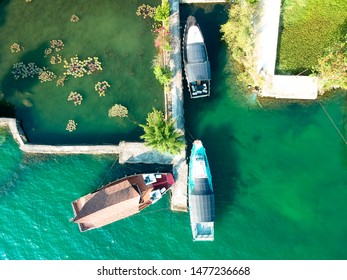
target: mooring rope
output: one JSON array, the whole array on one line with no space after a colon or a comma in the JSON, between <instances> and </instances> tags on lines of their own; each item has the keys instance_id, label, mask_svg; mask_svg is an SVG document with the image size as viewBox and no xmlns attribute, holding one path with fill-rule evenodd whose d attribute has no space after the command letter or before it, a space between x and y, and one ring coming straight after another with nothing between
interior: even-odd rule
<instances>
[{"instance_id":1,"label":"mooring rope","mask_svg":"<svg viewBox=\"0 0 347 280\"><path fill-rule=\"evenodd\" d=\"M159 211L171 210L170 208L166 207L167 208L163 208L154 210L147 212L141 212L141 211L131 216L135 216L133 217L138 216L139 216L151 214Z\"/></svg>"},{"instance_id":2,"label":"mooring rope","mask_svg":"<svg viewBox=\"0 0 347 280\"><path fill-rule=\"evenodd\" d=\"M117 157L108 171L101 182L99 186L99 189L101 187L109 173L115 164L118 160L118 157Z\"/></svg>"},{"instance_id":3,"label":"mooring rope","mask_svg":"<svg viewBox=\"0 0 347 280\"><path fill-rule=\"evenodd\" d=\"M330 120L331 122L334 126L336 130L339 134L345 143L346 145L347 143L347 142L345 138L338 128L333 120L329 114L320 101L318 101L320 105Z\"/></svg>"},{"instance_id":4,"label":"mooring rope","mask_svg":"<svg viewBox=\"0 0 347 280\"><path fill-rule=\"evenodd\" d=\"M193 141L194 143L195 139L190 132L186 129L185 130L192 139L192 143Z\"/></svg>"}]
</instances>

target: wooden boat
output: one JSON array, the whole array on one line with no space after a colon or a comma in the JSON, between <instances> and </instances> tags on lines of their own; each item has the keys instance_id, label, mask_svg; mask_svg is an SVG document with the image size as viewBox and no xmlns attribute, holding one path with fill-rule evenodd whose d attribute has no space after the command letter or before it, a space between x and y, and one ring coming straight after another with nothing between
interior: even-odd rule
<instances>
[{"instance_id":1,"label":"wooden boat","mask_svg":"<svg viewBox=\"0 0 347 280\"><path fill-rule=\"evenodd\" d=\"M171 173L152 173L148 174L135 174L112 182L91 193L84 196L72 202L72 206L75 216L72 221L77 223L81 232L101 227L114 222L125 218L135 214L158 201L170 188L174 183L174 179Z\"/></svg>"},{"instance_id":2,"label":"wooden boat","mask_svg":"<svg viewBox=\"0 0 347 280\"><path fill-rule=\"evenodd\" d=\"M184 32L183 41L183 55L184 69L190 95L191 98L196 98L205 97L210 95L210 82L211 78L210 63L208 59L207 51L203 36L200 28L196 21L195 17L189 16L186 23Z\"/></svg>"},{"instance_id":3,"label":"wooden boat","mask_svg":"<svg viewBox=\"0 0 347 280\"><path fill-rule=\"evenodd\" d=\"M212 183L212 178L205 150L200 140L194 140L191 152L189 164L188 189L188 198L189 204L190 220L193 238L194 241L214 241L214 222L215 214L214 195Z\"/></svg>"}]
</instances>

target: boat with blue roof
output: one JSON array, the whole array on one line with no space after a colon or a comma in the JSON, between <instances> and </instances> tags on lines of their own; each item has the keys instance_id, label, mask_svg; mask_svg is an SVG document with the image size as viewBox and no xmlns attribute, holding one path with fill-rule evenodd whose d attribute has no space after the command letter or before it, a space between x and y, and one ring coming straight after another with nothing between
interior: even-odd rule
<instances>
[{"instance_id":1,"label":"boat with blue roof","mask_svg":"<svg viewBox=\"0 0 347 280\"><path fill-rule=\"evenodd\" d=\"M214 239L215 204L213 187L212 182L212 177L207 157L205 148L200 140L194 140L192 148L189 163L188 190L188 196L190 219L191 228L194 241L213 241Z\"/></svg>"}]
</instances>

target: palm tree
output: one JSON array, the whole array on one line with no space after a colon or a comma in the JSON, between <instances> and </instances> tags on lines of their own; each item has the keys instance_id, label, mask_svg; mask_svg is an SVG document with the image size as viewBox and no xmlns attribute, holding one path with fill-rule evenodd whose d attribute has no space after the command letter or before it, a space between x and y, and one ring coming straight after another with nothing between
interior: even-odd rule
<instances>
[{"instance_id":1,"label":"palm tree","mask_svg":"<svg viewBox=\"0 0 347 280\"><path fill-rule=\"evenodd\" d=\"M146 119L147 122L146 125L140 124L140 125L144 130L144 134L139 138L144 139L146 145L151 147L161 153L177 154L185 147L185 143L183 141L183 133L179 132L174 126L174 121L170 118L169 120L165 120L162 112L155 109L152 110L154 111L149 113Z\"/></svg>"}]
</instances>

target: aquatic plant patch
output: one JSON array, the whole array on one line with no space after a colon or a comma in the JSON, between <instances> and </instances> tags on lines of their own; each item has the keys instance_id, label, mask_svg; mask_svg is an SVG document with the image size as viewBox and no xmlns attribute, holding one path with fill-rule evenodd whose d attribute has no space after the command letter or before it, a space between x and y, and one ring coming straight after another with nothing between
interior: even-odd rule
<instances>
[{"instance_id":1,"label":"aquatic plant patch","mask_svg":"<svg viewBox=\"0 0 347 280\"><path fill-rule=\"evenodd\" d=\"M136 10L144 1L137 0L131 5L124 5L121 1L103 0L85 5L85 1L81 0L67 2L63 0L49 0L45 1L33 1L28 4L23 1L1 1L0 9L7 12L0 27L0 35L4 40L0 47L1 56L0 73L0 91L4 93L0 98L0 105L9 103L13 105L16 115L21 119L24 130L29 141L35 143L60 144L75 143L117 143L122 140L138 141L140 134L137 123L145 120L147 112L154 106L163 109L164 101L162 89L151 72L152 61L156 51L153 42L154 36L148 23L136 15ZM108 117L108 112L114 104L126 104L133 119L117 117ZM64 133L69 119L78 122L78 131L72 135ZM156 0L147 0L146 5L156 6L160 3ZM68 97L72 91L83 95L82 100L76 95ZM108 84L100 84L95 92L95 85L104 81ZM4 117L9 115L5 109L1 111ZM24 22L30 22L30 24L20 24ZM34 22L33 18L41 19Z\"/></svg>"},{"instance_id":2,"label":"aquatic plant patch","mask_svg":"<svg viewBox=\"0 0 347 280\"><path fill-rule=\"evenodd\" d=\"M115 117L120 117L125 118L123 117L128 117L128 109L124 106L120 104L114 104L109 110L108 115L110 118Z\"/></svg>"},{"instance_id":3,"label":"aquatic plant patch","mask_svg":"<svg viewBox=\"0 0 347 280\"><path fill-rule=\"evenodd\" d=\"M346 30L346 21L347 1L343 0L333 0L329 1L313 0L283 0L277 60L277 72L287 74L298 74L302 72L307 75L311 72L311 68L317 65L319 58L322 57L326 49L332 46L335 42L341 38L343 30Z\"/></svg>"}]
</instances>

